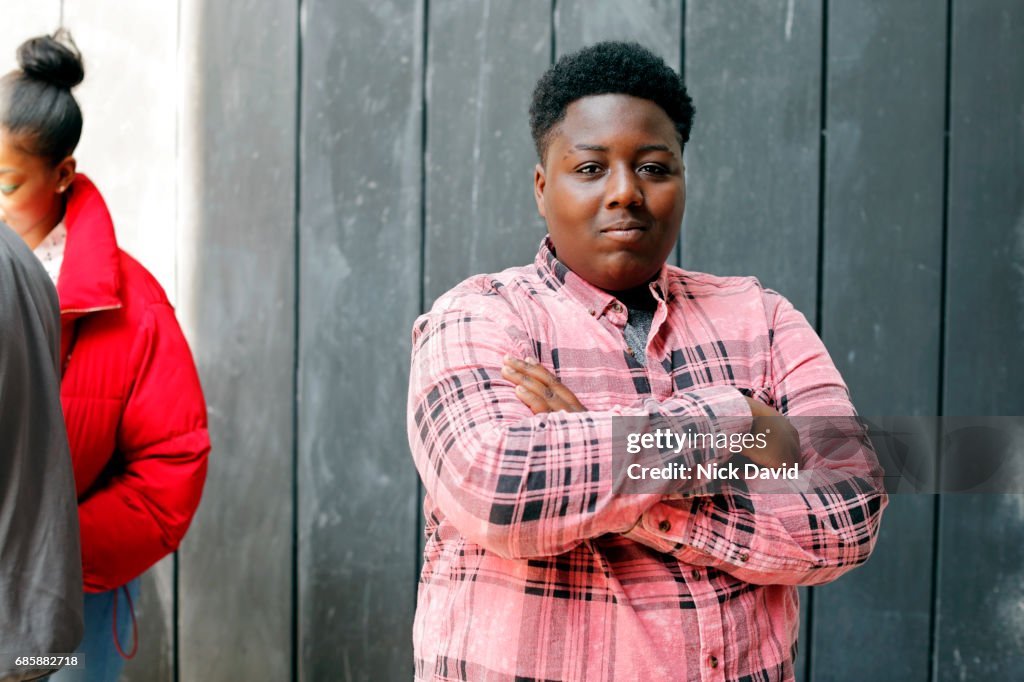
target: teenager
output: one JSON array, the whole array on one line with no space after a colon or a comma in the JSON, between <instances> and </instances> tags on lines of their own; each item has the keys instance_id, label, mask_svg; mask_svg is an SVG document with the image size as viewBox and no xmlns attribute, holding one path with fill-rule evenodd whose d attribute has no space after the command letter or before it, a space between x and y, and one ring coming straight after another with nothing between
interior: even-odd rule
<instances>
[{"instance_id":1,"label":"teenager","mask_svg":"<svg viewBox=\"0 0 1024 682\"><path fill-rule=\"evenodd\" d=\"M531 128L539 157L534 176L535 202L549 229L533 264L468 279L442 296L414 325L408 412L409 441L425 490L426 545L413 634L416 680L792 680L799 617L796 586L826 583L869 558L886 500L873 454L855 438L856 456L839 463L845 477L808 495L758 494L739 484L708 495L668 489L624 495L614 469L615 429L624 419L686 419L707 429L765 436L764 445L742 450L756 468L774 470L821 457L788 423L798 415L853 417L846 387L813 329L785 298L750 278L714 276L666 265L679 234L685 204L684 151L695 112L680 77L660 59L637 44L601 43L560 59L537 83L531 107ZM726 463L735 455L730 449L689 447L679 453L687 465ZM771 418L780 426L770 432L758 424Z\"/></svg>"},{"instance_id":2,"label":"teenager","mask_svg":"<svg viewBox=\"0 0 1024 682\"><path fill-rule=\"evenodd\" d=\"M56 286L61 308L61 393L78 497L85 603L85 636L79 651L85 654L87 669L60 671L53 679L116 680L124 660L136 647L133 606L141 573L179 546L197 508L206 474L209 445L205 405L193 359L166 296L151 274L117 246L113 224L100 192L86 176L77 173L74 152L82 130L82 114L70 90L85 77L80 55L66 32L27 40L17 51L19 68L0 79L0 216L39 257Z\"/></svg>"}]
</instances>

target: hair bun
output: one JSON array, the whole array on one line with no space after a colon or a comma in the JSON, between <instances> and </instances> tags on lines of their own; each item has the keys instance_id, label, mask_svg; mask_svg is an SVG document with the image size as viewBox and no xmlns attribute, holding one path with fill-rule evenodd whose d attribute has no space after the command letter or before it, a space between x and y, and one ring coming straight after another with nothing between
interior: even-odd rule
<instances>
[{"instance_id":1,"label":"hair bun","mask_svg":"<svg viewBox=\"0 0 1024 682\"><path fill-rule=\"evenodd\" d=\"M17 50L17 60L20 68L29 77L68 90L81 83L84 78L84 68L80 52L66 29L60 29L51 36L41 36L30 39L21 44Z\"/></svg>"}]
</instances>

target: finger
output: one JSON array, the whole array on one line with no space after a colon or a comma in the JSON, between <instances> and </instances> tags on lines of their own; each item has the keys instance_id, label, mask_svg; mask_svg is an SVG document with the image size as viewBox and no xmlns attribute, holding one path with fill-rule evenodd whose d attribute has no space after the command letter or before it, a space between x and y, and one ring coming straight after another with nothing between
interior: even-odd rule
<instances>
[{"instance_id":1,"label":"finger","mask_svg":"<svg viewBox=\"0 0 1024 682\"><path fill-rule=\"evenodd\" d=\"M509 355L505 357L506 366L512 367L515 371L549 389L550 396L548 399L556 398L560 401L557 409L565 409L569 411L584 411L585 409L573 392L561 383L559 379L545 368L529 359L524 361ZM539 394L545 395L545 391L536 389L529 382L524 380L521 384L526 385Z\"/></svg>"},{"instance_id":2,"label":"finger","mask_svg":"<svg viewBox=\"0 0 1024 682\"><path fill-rule=\"evenodd\" d=\"M518 386L523 386L527 388L538 395L543 395L546 386L531 375L520 371L507 364L502 367L502 376Z\"/></svg>"},{"instance_id":3,"label":"finger","mask_svg":"<svg viewBox=\"0 0 1024 682\"><path fill-rule=\"evenodd\" d=\"M550 376L542 367L540 372L520 361L512 362L506 360L506 364L502 367L502 374L511 381L518 385L525 386L538 395L543 396L548 388L554 390L548 377Z\"/></svg>"},{"instance_id":4,"label":"finger","mask_svg":"<svg viewBox=\"0 0 1024 682\"><path fill-rule=\"evenodd\" d=\"M504 359L505 364L522 373L532 377L538 381L545 384L550 384L557 383L557 379L548 370L531 358L525 360L517 358L511 355L506 355Z\"/></svg>"},{"instance_id":5,"label":"finger","mask_svg":"<svg viewBox=\"0 0 1024 682\"><path fill-rule=\"evenodd\" d=\"M574 412L585 411L585 409L573 392L555 377L553 377L555 383L550 383L545 386L551 394L552 398L559 405L558 409L563 409Z\"/></svg>"},{"instance_id":6,"label":"finger","mask_svg":"<svg viewBox=\"0 0 1024 682\"><path fill-rule=\"evenodd\" d=\"M515 390L516 396L535 414L539 414L553 411L548 403L544 398L529 390L520 384Z\"/></svg>"},{"instance_id":7,"label":"finger","mask_svg":"<svg viewBox=\"0 0 1024 682\"><path fill-rule=\"evenodd\" d=\"M521 385L524 390L530 391L536 399L542 400L547 406L549 411L581 412L586 410L581 403L570 394L571 400L567 400L549 387L532 381L530 383Z\"/></svg>"},{"instance_id":8,"label":"finger","mask_svg":"<svg viewBox=\"0 0 1024 682\"><path fill-rule=\"evenodd\" d=\"M506 365L502 369L503 376L513 383L518 388L522 388L529 392L538 398L548 402L553 402L559 398L551 387L537 380L534 376L517 371Z\"/></svg>"},{"instance_id":9,"label":"finger","mask_svg":"<svg viewBox=\"0 0 1024 682\"><path fill-rule=\"evenodd\" d=\"M516 385L518 397L530 406L534 413L558 411L583 411L578 401L574 399L571 403L567 402L549 386L538 381L532 376L521 373L507 365L502 368L502 375Z\"/></svg>"},{"instance_id":10,"label":"finger","mask_svg":"<svg viewBox=\"0 0 1024 682\"><path fill-rule=\"evenodd\" d=\"M562 402L558 395L548 386L537 381L531 377L526 376L521 386L542 399L554 406L555 403Z\"/></svg>"},{"instance_id":11,"label":"finger","mask_svg":"<svg viewBox=\"0 0 1024 682\"><path fill-rule=\"evenodd\" d=\"M544 409L541 411L553 411L566 408L558 404L558 398L552 389L538 381L534 377L519 372L506 365L502 369L502 375L516 386L517 396L521 399L525 397L529 398L528 404L536 413L543 403Z\"/></svg>"},{"instance_id":12,"label":"finger","mask_svg":"<svg viewBox=\"0 0 1024 682\"><path fill-rule=\"evenodd\" d=\"M587 410L572 391L562 386L564 390L563 392L556 387L555 392L566 405L565 410L572 412L582 412Z\"/></svg>"},{"instance_id":13,"label":"finger","mask_svg":"<svg viewBox=\"0 0 1024 682\"><path fill-rule=\"evenodd\" d=\"M504 364L501 369L501 373L503 377L517 385L519 385L523 380L523 375L516 370L509 364Z\"/></svg>"},{"instance_id":14,"label":"finger","mask_svg":"<svg viewBox=\"0 0 1024 682\"><path fill-rule=\"evenodd\" d=\"M564 410L570 412L581 412L586 410L572 391L560 383L553 385L539 381L532 375L525 375L521 384L525 388L547 401L553 411Z\"/></svg>"}]
</instances>

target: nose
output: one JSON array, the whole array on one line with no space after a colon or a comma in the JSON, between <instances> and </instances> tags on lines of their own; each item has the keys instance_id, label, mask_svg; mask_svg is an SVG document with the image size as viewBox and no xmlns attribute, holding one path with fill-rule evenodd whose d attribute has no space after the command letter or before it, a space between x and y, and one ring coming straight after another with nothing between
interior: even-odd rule
<instances>
[{"instance_id":1,"label":"nose","mask_svg":"<svg viewBox=\"0 0 1024 682\"><path fill-rule=\"evenodd\" d=\"M632 168L626 167L611 168L606 186L605 199L607 208L621 208L642 205L644 199L643 192L638 179Z\"/></svg>"}]
</instances>

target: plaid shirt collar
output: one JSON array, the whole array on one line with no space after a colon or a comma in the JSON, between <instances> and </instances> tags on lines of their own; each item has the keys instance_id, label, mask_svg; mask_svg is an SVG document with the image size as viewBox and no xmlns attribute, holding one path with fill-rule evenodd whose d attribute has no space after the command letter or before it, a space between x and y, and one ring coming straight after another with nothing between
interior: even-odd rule
<instances>
[{"instance_id":1,"label":"plaid shirt collar","mask_svg":"<svg viewBox=\"0 0 1024 682\"><path fill-rule=\"evenodd\" d=\"M578 275L557 258L550 236L546 235L541 242L535 261L537 272L542 281L552 290L563 294L578 303L598 320L619 303L619 310L625 308L614 295L591 284ZM669 292L669 266L663 265L656 279L651 282L650 287L655 299L659 301L663 300L662 292Z\"/></svg>"}]
</instances>

